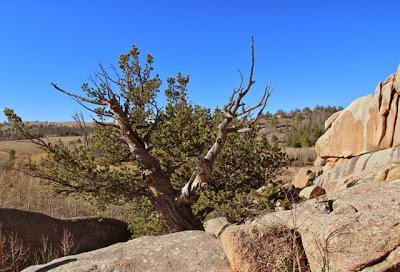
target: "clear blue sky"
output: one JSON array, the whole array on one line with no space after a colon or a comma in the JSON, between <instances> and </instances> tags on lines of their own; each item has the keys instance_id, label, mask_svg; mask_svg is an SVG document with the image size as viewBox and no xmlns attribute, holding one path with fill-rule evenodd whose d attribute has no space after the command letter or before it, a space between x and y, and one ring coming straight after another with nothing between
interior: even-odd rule
<instances>
[{"instance_id":1,"label":"clear blue sky","mask_svg":"<svg viewBox=\"0 0 400 272\"><path fill-rule=\"evenodd\" d=\"M270 80L275 83L276 88L269 106L269 110L301 108L306 106L325 105L346 105L356 98L373 92L377 82L396 70L400 60L400 36L399 19L400 1L290 1L286 0L262 1L150 1L90 1L0 0L0 108L12 107L26 120L42 120L57 121L70 120L73 113L82 110L69 98L54 91L49 83L54 82L71 91L79 90L80 86L95 69L99 61L106 64L117 62L119 55L135 44L145 52L152 53L155 58L155 69L164 78L179 71L191 74L190 97L193 102L209 107L222 106L238 82L237 67L247 74L250 57L250 37L254 33L256 44L255 86L252 99L260 95L266 82ZM0 121L4 121L4 116L0 113Z\"/></svg>"}]
</instances>

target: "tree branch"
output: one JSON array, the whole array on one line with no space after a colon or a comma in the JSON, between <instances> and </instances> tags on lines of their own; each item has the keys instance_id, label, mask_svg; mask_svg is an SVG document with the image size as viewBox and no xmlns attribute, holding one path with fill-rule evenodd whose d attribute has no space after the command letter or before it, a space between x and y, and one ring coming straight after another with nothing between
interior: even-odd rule
<instances>
[{"instance_id":1,"label":"tree branch","mask_svg":"<svg viewBox=\"0 0 400 272\"><path fill-rule=\"evenodd\" d=\"M228 104L224 106L223 114L224 118L218 126L217 137L215 141L203 159L199 162L190 179L182 188L179 196L177 197L176 202L180 205L190 206L192 204L196 201L200 192L207 184L209 180L215 160L221 152L227 140L228 133L233 132L246 132L254 122L249 123L248 128L243 130L243 124L254 110L260 109L256 119L258 119L258 117L264 109L271 94L271 90L268 85L265 90L260 102L254 106L246 108L242 100L248 93L254 83L253 77L254 67L254 39L252 36L251 55L251 64L249 76L249 80L247 86L243 89L242 85L243 81L243 75L239 72L241 79L239 88L233 90L233 94L230 96ZM233 120L239 117L243 117L239 125L240 126L229 127ZM243 108L242 112L238 113L239 106Z\"/></svg>"},{"instance_id":2,"label":"tree branch","mask_svg":"<svg viewBox=\"0 0 400 272\"><path fill-rule=\"evenodd\" d=\"M95 100L80 96L73 93L68 92L59 87L58 86L57 84L53 83L50 84L57 90L69 96L79 100L85 102L98 105L107 106L109 106L108 105L107 101L101 100Z\"/></svg>"}]
</instances>

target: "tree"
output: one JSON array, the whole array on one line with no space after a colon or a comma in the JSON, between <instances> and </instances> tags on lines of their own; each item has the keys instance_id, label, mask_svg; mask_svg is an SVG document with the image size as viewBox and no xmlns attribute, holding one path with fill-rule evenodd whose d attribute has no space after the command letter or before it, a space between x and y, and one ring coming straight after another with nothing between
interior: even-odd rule
<instances>
[{"instance_id":1,"label":"tree","mask_svg":"<svg viewBox=\"0 0 400 272\"><path fill-rule=\"evenodd\" d=\"M201 217L194 214L192 207L210 182L210 177L217 159L230 139L240 140L240 133L254 131L256 121L262 113L271 94L271 87L267 86L259 103L253 106L246 106L243 100L248 94L254 83L253 77L254 63L254 40L252 39L252 56L248 82L244 84L243 74L239 87L235 89L223 109L212 113L207 109L192 104L187 101L187 85L190 78L179 73L175 78L168 78L168 87L165 93L167 102L164 108L160 108L157 102L157 97L161 87L161 81L158 75L152 75L153 67L153 57L148 54L144 66L140 65L140 52L134 45L129 53L120 56L119 67L111 67L112 76L101 64L99 69L91 79L91 84L85 82L82 86L83 95L67 91L52 82L53 87L60 92L69 96L89 111L96 114L97 131L91 139L86 139L84 144L70 148L61 143L53 144L46 140L30 133L25 127L21 119L10 109L6 109L5 113L10 123L25 137L37 144L52 156L50 166L43 170L38 169L35 175L50 180L59 186L58 191L67 193L76 192L90 194L107 202L119 201L121 197L125 199L144 197L152 203L170 232L191 229L202 229ZM93 144L101 156L94 154Z\"/></svg>"}]
</instances>

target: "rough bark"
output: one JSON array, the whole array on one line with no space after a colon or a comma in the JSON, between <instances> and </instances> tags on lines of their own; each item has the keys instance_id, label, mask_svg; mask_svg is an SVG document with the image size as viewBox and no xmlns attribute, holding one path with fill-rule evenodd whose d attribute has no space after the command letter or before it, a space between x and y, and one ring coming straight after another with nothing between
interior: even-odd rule
<instances>
[{"instance_id":1,"label":"rough bark","mask_svg":"<svg viewBox=\"0 0 400 272\"><path fill-rule=\"evenodd\" d=\"M163 220L171 232L194 229L203 229L203 226L199 218L194 215L190 207L179 205L175 200L176 196L176 192L173 188L168 177L161 168L158 160L151 155L145 148L145 143L132 128L132 127L127 116L119 104L116 101L109 104L111 112L115 118L123 136L131 152L135 157L141 167L143 175L143 179L152 194L151 199L156 208L160 213Z\"/></svg>"}]
</instances>

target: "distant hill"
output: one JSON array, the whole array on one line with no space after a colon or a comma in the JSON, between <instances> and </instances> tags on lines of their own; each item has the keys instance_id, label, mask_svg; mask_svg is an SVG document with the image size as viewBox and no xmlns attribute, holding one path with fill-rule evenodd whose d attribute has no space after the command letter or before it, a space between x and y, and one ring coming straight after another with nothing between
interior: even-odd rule
<instances>
[{"instance_id":1,"label":"distant hill","mask_svg":"<svg viewBox=\"0 0 400 272\"><path fill-rule=\"evenodd\" d=\"M39 135L50 137L56 137L79 136L83 136L84 132L82 128L74 121L68 122L27 122L26 124L34 134ZM22 140L26 139L25 137L16 131L7 123L2 123L4 124L0 124L0 141L11 140ZM90 133L94 128L94 123L86 123L86 131Z\"/></svg>"},{"instance_id":2,"label":"distant hill","mask_svg":"<svg viewBox=\"0 0 400 272\"><path fill-rule=\"evenodd\" d=\"M258 123L261 128L261 132L269 135L272 142L276 142L285 147L313 147L316 141L325 131L324 126L325 121L334 113L344 108L339 107L330 106L317 106L312 109L308 107L301 109L297 109L286 112L282 110L278 110L275 114L267 113L261 118Z\"/></svg>"}]
</instances>

